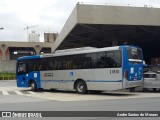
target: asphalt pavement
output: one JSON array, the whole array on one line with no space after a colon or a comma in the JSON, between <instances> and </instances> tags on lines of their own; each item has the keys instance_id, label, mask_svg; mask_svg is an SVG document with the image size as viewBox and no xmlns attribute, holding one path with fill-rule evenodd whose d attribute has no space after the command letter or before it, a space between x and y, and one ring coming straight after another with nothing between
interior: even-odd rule
<instances>
[{"instance_id":1,"label":"asphalt pavement","mask_svg":"<svg viewBox=\"0 0 160 120\"><path fill-rule=\"evenodd\" d=\"M138 92L134 93L122 92L108 92L100 94L90 94L82 95L78 94L73 91L56 91L46 90L38 92L33 92L28 88L18 88L16 87L16 83L15 79L10 81L0 81L0 111L160 111L160 93L156 93L150 92L146 93ZM148 120L152 119L153 120L157 120L160 118L158 117L151 117L153 118L147 117L94 117L76 117L76 119L80 120L95 120L99 119L104 120L135 120L140 119ZM75 118L73 117L54 117L54 119L60 120L62 119L75 120ZM47 118L47 119L51 119L53 120L53 118ZM20 118L15 118L18 119Z\"/></svg>"}]
</instances>

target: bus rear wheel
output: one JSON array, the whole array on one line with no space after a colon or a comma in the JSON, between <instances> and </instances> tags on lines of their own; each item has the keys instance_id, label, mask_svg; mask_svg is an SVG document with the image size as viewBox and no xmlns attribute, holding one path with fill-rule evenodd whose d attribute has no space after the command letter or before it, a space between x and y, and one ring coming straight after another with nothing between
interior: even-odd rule
<instances>
[{"instance_id":1,"label":"bus rear wheel","mask_svg":"<svg viewBox=\"0 0 160 120\"><path fill-rule=\"evenodd\" d=\"M37 91L37 86L35 81L32 81L31 84L31 90L33 91Z\"/></svg>"},{"instance_id":2,"label":"bus rear wheel","mask_svg":"<svg viewBox=\"0 0 160 120\"><path fill-rule=\"evenodd\" d=\"M84 94L87 93L87 86L85 82L81 80L82 81L78 81L75 86L76 92L80 94Z\"/></svg>"}]
</instances>

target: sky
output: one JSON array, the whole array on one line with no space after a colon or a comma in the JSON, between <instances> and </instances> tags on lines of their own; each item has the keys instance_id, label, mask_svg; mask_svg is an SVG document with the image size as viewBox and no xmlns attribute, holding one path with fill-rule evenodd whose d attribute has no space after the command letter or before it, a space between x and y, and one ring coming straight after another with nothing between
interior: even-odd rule
<instances>
[{"instance_id":1,"label":"sky","mask_svg":"<svg viewBox=\"0 0 160 120\"><path fill-rule=\"evenodd\" d=\"M44 38L43 36L44 32L54 32L59 33L63 27L69 16L74 8L78 2L81 2L89 4L104 4L119 5L123 5L128 6L126 5L135 6L142 6L146 5L154 7L160 7L160 0L0 0L0 28L5 28L2 30L0 30L0 41L27 41L27 30L25 29L27 26L31 28L27 29L30 34L33 30L40 34L40 40L42 43Z\"/></svg>"}]
</instances>

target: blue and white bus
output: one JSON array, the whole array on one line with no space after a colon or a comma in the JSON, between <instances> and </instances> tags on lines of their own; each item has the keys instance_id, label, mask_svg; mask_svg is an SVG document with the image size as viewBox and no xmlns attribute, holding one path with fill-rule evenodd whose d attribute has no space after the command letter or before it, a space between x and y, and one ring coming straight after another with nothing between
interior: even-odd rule
<instances>
[{"instance_id":1,"label":"blue and white bus","mask_svg":"<svg viewBox=\"0 0 160 120\"><path fill-rule=\"evenodd\" d=\"M127 45L122 45L124 46L120 46L101 48L85 48L61 50L57 51L53 54L43 55L27 56L18 58L17 63L16 75L17 83L17 87L31 87L31 90L35 91L39 89L53 89L72 90L76 90L76 92L83 94L88 92L86 91L110 91L122 89L129 89L133 91L136 87L141 86L142 82L143 66L143 59L142 52L141 48Z\"/></svg>"}]
</instances>

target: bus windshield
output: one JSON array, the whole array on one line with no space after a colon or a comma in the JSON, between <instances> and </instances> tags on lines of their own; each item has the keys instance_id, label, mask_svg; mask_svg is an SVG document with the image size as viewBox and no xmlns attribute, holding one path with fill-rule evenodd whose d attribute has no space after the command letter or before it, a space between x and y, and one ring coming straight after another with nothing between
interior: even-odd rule
<instances>
[{"instance_id":1,"label":"bus windshield","mask_svg":"<svg viewBox=\"0 0 160 120\"><path fill-rule=\"evenodd\" d=\"M142 50L140 48L128 47L127 48L128 58L129 62L136 63L141 63L142 61Z\"/></svg>"},{"instance_id":2,"label":"bus windshield","mask_svg":"<svg viewBox=\"0 0 160 120\"><path fill-rule=\"evenodd\" d=\"M20 74L26 73L26 66L25 61L18 61L17 66L17 73Z\"/></svg>"}]
</instances>

